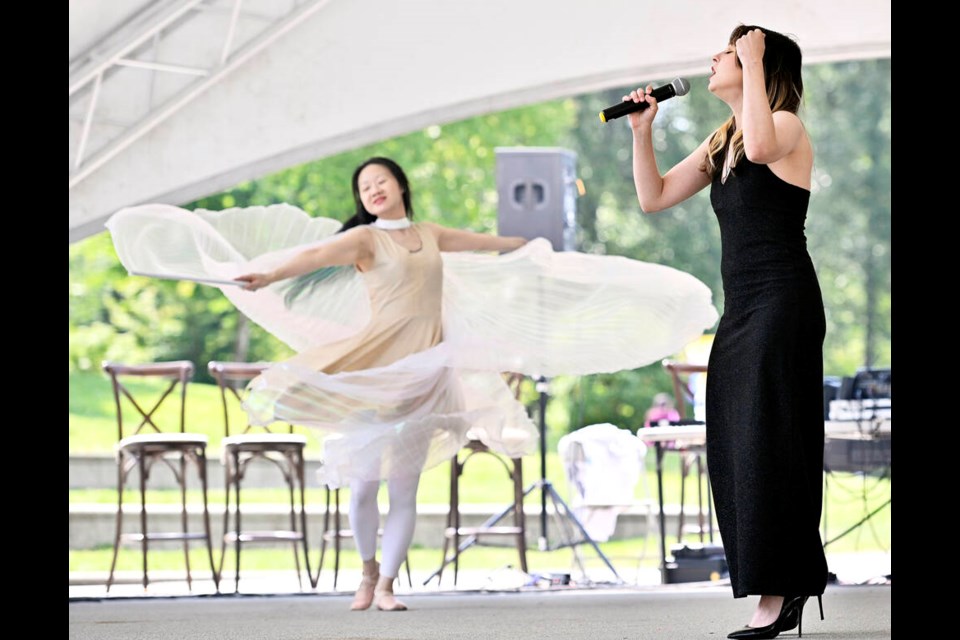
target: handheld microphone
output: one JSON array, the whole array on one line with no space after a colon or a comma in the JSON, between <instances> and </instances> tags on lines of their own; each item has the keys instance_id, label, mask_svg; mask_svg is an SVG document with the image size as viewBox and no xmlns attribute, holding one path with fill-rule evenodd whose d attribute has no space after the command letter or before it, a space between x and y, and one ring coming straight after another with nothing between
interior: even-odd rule
<instances>
[{"instance_id":1,"label":"handheld microphone","mask_svg":"<svg viewBox=\"0 0 960 640\"><path fill-rule=\"evenodd\" d=\"M601 122L605 123L612 120L634 112L640 111L648 107L650 103L644 102L635 102L628 100L615 105L601 111L599 115ZM669 84L653 89L649 95L656 99L659 102L675 96L681 96L685 95L689 92L690 86L689 82L684 78L678 77Z\"/></svg>"}]
</instances>

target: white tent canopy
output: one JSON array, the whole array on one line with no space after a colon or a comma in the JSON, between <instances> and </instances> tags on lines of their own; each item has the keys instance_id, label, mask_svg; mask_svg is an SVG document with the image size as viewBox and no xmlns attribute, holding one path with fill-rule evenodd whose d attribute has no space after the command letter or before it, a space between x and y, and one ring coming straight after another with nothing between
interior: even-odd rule
<instances>
[{"instance_id":1,"label":"white tent canopy","mask_svg":"<svg viewBox=\"0 0 960 640\"><path fill-rule=\"evenodd\" d=\"M723 3L706 0L589 0L71 0L70 11L70 242L102 231L104 219L120 208L149 201L181 204L280 169L429 126L542 101L612 87L631 87L655 79L709 73L710 55L722 48L736 23L757 24L797 36L807 63L890 56L891 40L890 0L746 0Z\"/></svg>"}]
</instances>

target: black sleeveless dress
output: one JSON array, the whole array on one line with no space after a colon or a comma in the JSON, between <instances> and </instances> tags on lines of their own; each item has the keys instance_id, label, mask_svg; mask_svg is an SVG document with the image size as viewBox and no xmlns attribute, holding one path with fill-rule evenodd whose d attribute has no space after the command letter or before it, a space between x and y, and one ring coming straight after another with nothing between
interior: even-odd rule
<instances>
[{"instance_id":1,"label":"black sleeveless dress","mask_svg":"<svg viewBox=\"0 0 960 640\"><path fill-rule=\"evenodd\" d=\"M824 307L815 271L806 248L804 225L810 192L780 179L765 165L752 163L744 156L723 183L719 171L712 184L711 201L720 225L722 249L721 272L726 303L709 356L706 394L707 460L720 532L730 572L733 595L820 595L826 587L827 567L819 531L821 510L824 439L822 346L825 333Z\"/></svg>"}]
</instances>

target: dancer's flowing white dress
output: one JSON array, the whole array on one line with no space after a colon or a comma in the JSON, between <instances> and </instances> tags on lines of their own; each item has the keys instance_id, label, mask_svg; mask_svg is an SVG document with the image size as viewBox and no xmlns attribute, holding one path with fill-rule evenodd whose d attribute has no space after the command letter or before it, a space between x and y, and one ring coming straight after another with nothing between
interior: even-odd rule
<instances>
[{"instance_id":1,"label":"dancer's flowing white dress","mask_svg":"<svg viewBox=\"0 0 960 640\"><path fill-rule=\"evenodd\" d=\"M695 277L668 267L617 257L553 251L547 241L540 238L509 254L441 253L430 233L414 223L422 248L413 252L396 243L386 231L371 227L376 246L374 266L363 273L349 266L287 305L284 301L289 279L253 293L232 285L217 286L246 315L298 351L298 355L274 365L251 383L245 407L255 423L282 421L311 426L322 433L325 481L336 487L352 479L369 480L414 474L450 458L471 438L478 438L494 450L516 457L536 449L537 429L502 379L501 372L516 372L534 376L578 375L637 368L678 351L717 321L710 290ZM327 218L313 218L291 205L193 212L166 205L146 205L121 210L107 222L120 260L129 272L195 278L231 279L241 274L272 270L307 247L328 241L342 224Z\"/></svg>"}]
</instances>

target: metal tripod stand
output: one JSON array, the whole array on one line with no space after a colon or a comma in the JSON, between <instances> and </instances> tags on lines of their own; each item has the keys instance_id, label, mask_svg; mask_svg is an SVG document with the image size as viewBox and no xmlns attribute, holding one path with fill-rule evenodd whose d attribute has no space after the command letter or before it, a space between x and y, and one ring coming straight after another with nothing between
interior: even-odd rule
<instances>
[{"instance_id":1,"label":"metal tripod stand","mask_svg":"<svg viewBox=\"0 0 960 640\"><path fill-rule=\"evenodd\" d=\"M612 564L586 530L581 522L558 493L547 476L546 465L546 421L545 416L549 387L546 378L542 377L537 378L536 389L539 394L539 434L540 456L540 479L534 482L524 489L522 497L525 498L535 491L540 489L540 535L538 539L538 550L543 551L552 551L568 547L573 550L575 560L581 572L585 576L586 572L576 547L585 543L590 545L615 577L615 583L620 584L624 582ZM467 549L479 542L478 535L465 537L452 556L445 558L441 566L423 582L424 586L440 575L445 567ZM547 523L548 514L547 507L548 498L553 506L554 519L557 521L560 538L554 545L549 543ZM483 529L492 527L515 511L517 504L513 503L488 519L479 527Z\"/></svg>"},{"instance_id":2,"label":"metal tripod stand","mask_svg":"<svg viewBox=\"0 0 960 640\"><path fill-rule=\"evenodd\" d=\"M525 497L534 491L540 489L540 535L538 539L538 549L542 551L551 551L568 547L572 548L575 560L581 572L585 576L586 572L576 547L582 544L589 544L612 573L618 583L624 582L612 564L586 530L581 521L561 497L547 477L546 464L546 422L545 417L549 386L547 380L541 376L536 383L536 389L539 394L540 462L541 477L524 490ZM550 545L547 524L547 505L548 497L552 504L560 535L559 540L554 544Z\"/></svg>"}]
</instances>

